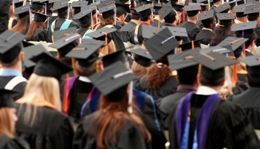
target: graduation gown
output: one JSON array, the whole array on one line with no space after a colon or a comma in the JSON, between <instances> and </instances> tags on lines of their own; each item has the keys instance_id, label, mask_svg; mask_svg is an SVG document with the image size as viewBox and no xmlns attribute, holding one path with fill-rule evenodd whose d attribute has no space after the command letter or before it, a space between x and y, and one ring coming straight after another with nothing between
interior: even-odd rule
<instances>
[{"instance_id":1,"label":"graduation gown","mask_svg":"<svg viewBox=\"0 0 260 149\"><path fill-rule=\"evenodd\" d=\"M79 32L77 33L81 35L81 37L83 37L83 35L88 31L86 30L90 30L87 28L79 28L77 32Z\"/></svg>"},{"instance_id":2,"label":"graduation gown","mask_svg":"<svg viewBox=\"0 0 260 149\"><path fill-rule=\"evenodd\" d=\"M178 81L175 76L171 76L160 88L152 89L149 87L146 81L146 76L142 76L144 77L139 78L139 80L137 80L135 84L135 88L146 93L150 95L155 99L153 100L159 100L157 99L165 97L171 94L174 94L176 90L178 85Z\"/></svg>"},{"instance_id":3,"label":"graduation gown","mask_svg":"<svg viewBox=\"0 0 260 149\"><path fill-rule=\"evenodd\" d=\"M37 106L37 115L34 122L31 126L24 122L25 119L23 114L28 106L33 107L31 108L36 108L35 105L29 105L25 103L23 104L18 104L17 110L19 110L18 119L19 119L17 123L16 122L16 127L17 135L25 139L29 144L31 148L32 149L72 149L72 143L74 132L68 117L66 116L62 113L52 108L45 106ZM27 121L30 122L31 120Z\"/></svg>"},{"instance_id":4,"label":"graduation gown","mask_svg":"<svg viewBox=\"0 0 260 149\"><path fill-rule=\"evenodd\" d=\"M113 143L111 139L110 146L105 147L108 149L150 149L151 145L144 142L144 140L140 131L138 127L131 121L127 120L123 127L120 130L117 134L118 138L117 139L117 144ZM79 126L77 130L74 138L73 149L97 149L96 142L96 133L98 118L102 113L100 112L96 112L86 117L85 117L82 124ZM97 118L97 120L94 120L94 118Z\"/></svg>"},{"instance_id":5,"label":"graduation gown","mask_svg":"<svg viewBox=\"0 0 260 149\"><path fill-rule=\"evenodd\" d=\"M195 40L201 40L200 43L206 45L208 45L210 43L211 39L212 35L213 37L213 32L209 30L205 29L202 29L196 36Z\"/></svg>"},{"instance_id":6,"label":"graduation gown","mask_svg":"<svg viewBox=\"0 0 260 149\"><path fill-rule=\"evenodd\" d=\"M135 27L135 29L131 32L131 36L133 40L133 44L138 44L136 43L135 43L134 39L135 33L136 28L138 27L138 28L137 31L138 29L137 34L137 38L140 46L144 41L144 38L142 36L142 30L141 24L142 24L150 26L151 25L145 22L141 22L141 23L140 25Z\"/></svg>"},{"instance_id":7,"label":"graduation gown","mask_svg":"<svg viewBox=\"0 0 260 149\"><path fill-rule=\"evenodd\" d=\"M134 21L132 20L127 24L125 25L120 29L121 35L123 42L129 42L133 44L134 44L134 36L132 35L137 25L138 24Z\"/></svg>"},{"instance_id":8,"label":"graduation gown","mask_svg":"<svg viewBox=\"0 0 260 149\"><path fill-rule=\"evenodd\" d=\"M210 117L209 122L205 149L221 149L225 148L232 149L255 149L260 148L260 144L258 139L254 131L254 129L242 108L228 101L221 99L219 99L214 106ZM189 148L191 148L193 141L194 132L196 121L202 106L209 96L207 95L199 95L193 94L190 101L191 107L191 111L189 135ZM179 147L176 126L176 122L175 118L176 114L176 110L178 106L178 103L173 106L172 110L169 116L170 117L168 125L169 127L170 149L179 149Z\"/></svg>"},{"instance_id":9,"label":"graduation gown","mask_svg":"<svg viewBox=\"0 0 260 149\"><path fill-rule=\"evenodd\" d=\"M180 27L182 27L186 28L188 35L188 36L190 40L191 42L191 40L195 40L196 36L201 30L199 26L198 25L188 21L186 21L186 22L180 25Z\"/></svg>"},{"instance_id":10,"label":"graduation gown","mask_svg":"<svg viewBox=\"0 0 260 149\"><path fill-rule=\"evenodd\" d=\"M24 140L20 138L14 139L11 138L6 135L2 135L1 133L0 142L0 148L3 149L30 149L30 148L27 142Z\"/></svg>"},{"instance_id":11,"label":"graduation gown","mask_svg":"<svg viewBox=\"0 0 260 149\"><path fill-rule=\"evenodd\" d=\"M10 5L10 1L8 0L2 0L0 3L0 9L1 7L0 12L1 16L0 17L0 25L1 23L0 30L0 34L7 30L8 30L9 13Z\"/></svg>"},{"instance_id":12,"label":"graduation gown","mask_svg":"<svg viewBox=\"0 0 260 149\"><path fill-rule=\"evenodd\" d=\"M31 40L29 41L46 41L47 43L48 39L48 32L45 30L44 30L37 28L35 31L33 36Z\"/></svg>"},{"instance_id":13,"label":"graduation gown","mask_svg":"<svg viewBox=\"0 0 260 149\"><path fill-rule=\"evenodd\" d=\"M49 27L51 27L52 22L59 16L52 16L48 18L50 19L48 21ZM47 27L47 26L46 25L46 27Z\"/></svg>"},{"instance_id":14,"label":"graduation gown","mask_svg":"<svg viewBox=\"0 0 260 149\"><path fill-rule=\"evenodd\" d=\"M257 36L257 38L255 42L256 46L260 46L260 27L258 25L255 29L255 32Z\"/></svg>"}]
</instances>

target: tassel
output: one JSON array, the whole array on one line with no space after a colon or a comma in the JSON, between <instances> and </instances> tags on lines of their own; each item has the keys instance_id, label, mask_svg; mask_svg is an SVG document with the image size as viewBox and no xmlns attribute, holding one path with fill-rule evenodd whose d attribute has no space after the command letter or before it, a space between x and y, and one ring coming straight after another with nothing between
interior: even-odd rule
<instances>
[{"instance_id":1,"label":"tassel","mask_svg":"<svg viewBox=\"0 0 260 149\"><path fill-rule=\"evenodd\" d=\"M76 68L76 59L74 58L70 59L72 60L72 64L73 72L74 76L78 76L78 72Z\"/></svg>"},{"instance_id":2,"label":"tassel","mask_svg":"<svg viewBox=\"0 0 260 149\"><path fill-rule=\"evenodd\" d=\"M236 85L237 81L238 82L237 69L237 65L235 63L233 71L233 77L232 82L233 80L233 85Z\"/></svg>"},{"instance_id":3,"label":"tassel","mask_svg":"<svg viewBox=\"0 0 260 149\"><path fill-rule=\"evenodd\" d=\"M198 66L198 74L200 74L202 66L200 63Z\"/></svg>"},{"instance_id":4,"label":"tassel","mask_svg":"<svg viewBox=\"0 0 260 149\"><path fill-rule=\"evenodd\" d=\"M194 43L193 39L191 43L192 45L192 49L194 49Z\"/></svg>"},{"instance_id":5,"label":"tassel","mask_svg":"<svg viewBox=\"0 0 260 149\"><path fill-rule=\"evenodd\" d=\"M64 101L63 99L63 112L67 115L68 115L69 103L69 96L68 98L69 94L68 96L69 88L69 83L68 85L69 75L67 74L66 73L65 86L63 97Z\"/></svg>"}]
</instances>

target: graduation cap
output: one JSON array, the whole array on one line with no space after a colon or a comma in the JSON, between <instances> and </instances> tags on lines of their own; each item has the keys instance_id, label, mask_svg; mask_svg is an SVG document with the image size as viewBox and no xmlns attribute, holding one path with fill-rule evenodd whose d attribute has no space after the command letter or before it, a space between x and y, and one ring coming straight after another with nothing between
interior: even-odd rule
<instances>
[{"instance_id":1,"label":"graduation cap","mask_svg":"<svg viewBox=\"0 0 260 149\"><path fill-rule=\"evenodd\" d=\"M46 14L35 13L34 17L34 21L37 22L45 22L46 20L49 16L45 15Z\"/></svg>"},{"instance_id":2,"label":"graduation cap","mask_svg":"<svg viewBox=\"0 0 260 149\"><path fill-rule=\"evenodd\" d=\"M150 11L152 7L153 8L152 4L149 4L145 5L135 8L135 11L139 13L141 13L145 11L150 9Z\"/></svg>"},{"instance_id":3,"label":"graduation cap","mask_svg":"<svg viewBox=\"0 0 260 149\"><path fill-rule=\"evenodd\" d=\"M205 78L208 80L213 80L222 78L225 76L225 72L224 67L227 66L232 65L237 63L237 61L232 59L230 59L225 56L215 52L211 53L203 54L202 55L194 57L192 60L201 64L202 66L200 76L201 74L201 77Z\"/></svg>"},{"instance_id":4,"label":"graduation cap","mask_svg":"<svg viewBox=\"0 0 260 149\"><path fill-rule=\"evenodd\" d=\"M115 9L116 8L115 4L110 4L112 5L108 5L104 7L100 8L99 7L99 12L102 13L102 17L105 18L107 18L115 14L114 8Z\"/></svg>"},{"instance_id":5,"label":"graduation cap","mask_svg":"<svg viewBox=\"0 0 260 149\"><path fill-rule=\"evenodd\" d=\"M253 56L248 56L244 58L240 58L237 60L244 62L247 66L247 70L248 74L246 74L250 77L259 77L260 73L260 68L259 70L260 66L260 55L251 55Z\"/></svg>"},{"instance_id":6,"label":"graduation cap","mask_svg":"<svg viewBox=\"0 0 260 149\"><path fill-rule=\"evenodd\" d=\"M243 31L247 30L254 29L257 27L257 21L251 21L249 22L241 23L237 24L233 24L232 27L231 31Z\"/></svg>"},{"instance_id":7,"label":"graduation cap","mask_svg":"<svg viewBox=\"0 0 260 149\"><path fill-rule=\"evenodd\" d=\"M21 34L18 33L10 30L7 30L1 34L0 37L0 59L2 63L9 63L13 61L18 56L21 51L21 43L26 37L25 35Z\"/></svg>"},{"instance_id":8,"label":"graduation cap","mask_svg":"<svg viewBox=\"0 0 260 149\"><path fill-rule=\"evenodd\" d=\"M200 4L196 4L198 5L194 5L184 6L185 11L186 11L188 16L190 17L194 16L199 13L199 12L201 9Z\"/></svg>"},{"instance_id":9,"label":"graduation cap","mask_svg":"<svg viewBox=\"0 0 260 149\"><path fill-rule=\"evenodd\" d=\"M25 5L27 6L22 6L15 9L15 13L14 13L17 17L18 15L19 20L20 19L30 14L30 5Z\"/></svg>"},{"instance_id":10,"label":"graduation cap","mask_svg":"<svg viewBox=\"0 0 260 149\"><path fill-rule=\"evenodd\" d=\"M215 15L214 14L214 10L212 10L205 12L201 13L198 15L198 19L199 21L210 20L214 19Z\"/></svg>"},{"instance_id":11,"label":"graduation cap","mask_svg":"<svg viewBox=\"0 0 260 149\"><path fill-rule=\"evenodd\" d=\"M154 15L158 15L158 11L162 8L162 5L161 4L157 4L153 6L153 13Z\"/></svg>"},{"instance_id":12,"label":"graduation cap","mask_svg":"<svg viewBox=\"0 0 260 149\"><path fill-rule=\"evenodd\" d=\"M69 7L68 1L64 0L60 0L62 1L55 2L53 6L52 11L56 11L57 10L59 12L63 12L67 10L68 10L68 5Z\"/></svg>"},{"instance_id":13,"label":"graduation cap","mask_svg":"<svg viewBox=\"0 0 260 149\"><path fill-rule=\"evenodd\" d=\"M175 35L177 40L179 39L176 37L188 37L188 34L186 28L182 27L174 27L164 26L161 28L168 28L173 35Z\"/></svg>"},{"instance_id":14,"label":"graduation cap","mask_svg":"<svg viewBox=\"0 0 260 149\"><path fill-rule=\"evenodd\" d=\"M150 53L155 61L157 61L159 60L166 55L171 52L178 46L178 42L175 37L168 28L164 28L154 36L148 40L144 42L144 44L147 49Z\"/></svg>"},{"instance_id":15,"label":"graduation cap","mask_svg":"<svg viewBox=\"0 0 260 149\"><path fill-rule=\"evenodd\" d=\"M153 1L147 0L141 0L141 1L138 6L146 5L151 4L152 4Z\"/></svg>"},{"instance_id":16,"label":"graduation cap","mask_svg":"<svg viewBox=\"0 0 260 149\"><path fill-rule=\"evenodd\" d=\"M181 48L183 52L184 51L189 50L195 48L201 48L200 45L200 41L202 40L195 40L197 41L187 42L189 43L184 43L181 45L179 45L179 48Z\"/></svg>"},{"instance_id":17,"label":"graduation cap","mask_svg":"<svg viewBox=\"0 0 260 149\"><path fill-rule=\"evenodd\" d=\"M117 101L121 99L126 93L127 88L127 84L131 81L137 77L132 73L132 71L127 69L122 62L117 62L109 66L102 71L98 73L91 75L89 78L94 85L108 100L113 101Z\"/></svg>"},{"instance_id":18,"label":"graduation cap","mask_svg":"<svg viewBox=\"0 0 260 149\"><path fill-rule=\"evenodd\" d=\"M143 38L148 39L150 38L156 34L160 31L161 31L161 28L156 27L152 26L148 26L143 24L140 25L141 34Z\"/></svg>"},{"instance_id":19,"label":"graduation cap","mask_svg":"<svg viewBox=\"0 0 260 149\"><path fill-rule=\"evenodd\" d=\"M202 3L201 5L200 3L201 9L201 11L207 11L207 8L208 4L206 4Z\"/></svg>"},{"instance_id":20,"label":"graduation cap","mask_svg":"<svg viewBox=\"0 0 260 149\"><path fill-rule=\"evenodd\" d=\"M217 12L215 13L227 13L229 11L230 7L229 3L225 3L223 4L218 7L217 7L213 9Z\"/></svg>"},{"instance_id":21,"label":"graduation cap","mask_svg":"<svg viewBox=\"0 0 260 149\"><path fill-rule=\"evenodd\" d=\"M23 6L24 0L13 0L14 6L16 8Z\"/></svg>"},{"instance_id":22,"label":"graduation cap","mask_svg":"<svg viewBox=\"0 0 260 149\"><path fill-rule=\"evenodd\" d=\"M222 45L224 46L217 45L219 46L208 47L210 48L201 49L200 52L202 54L215 52L221 54L233 53L232 49L228 48L230 49L226 48L226 47L230 45Z\"/></svg>"},{"instance_id":23,"label":"graduation cap","mask_svg":"<svg viewBox=\"0 0 260 149\"><path fill-rule=\"evenodd\" d=\"M60 1L62 0L48 0L48 3L52 4L53 3Z\"/></svg>"},{"instance_id":24,"label":"graduation cap","mask_svg":"<svg viewBox=\"0 0 260 149\"><path fill-rule=\"evenodd\" d=\"M75 2L75 0L71 5L72 8L74 8L86 6L88 5L88 1L79 1Z\"/></svg>"},{"instance_id":25,"label":"graduation cap","mask_svg":"<svg viewBox=\"0 0 260 149\"><path fill-rule=\"evenodd\" d=\"M235 0L237 1L237 5L240 5L245 3L245 0Z\"/></svg>"},{"instance_id":26,"label":"graduation cap","mask_svg":"<svg viewBox=\"0 0 260 149\"><path fill-rule=\"evenodd\" d=\"M95 38L99 38L106 35L107 34L109 34L118 30L115 28L108 28L104 27L104 28L99 29L91 33L87 34L87 35L92 37Z\"/></svg>"},{"instance_id":27,"label":"graduation cap","mask_svg":"<svg viewBox=\"0 0 260 149\"><path fill-rule=\"evenodd\" d=\"M198 49L193 49L195 50L190 50L184 51L180 53L176 54L172 54L168 56L168 60L171 68L171 70L176 70L183 69L189 67L194 66L198 64L197 62L190 60L195 56L201 55L200 54L200 50Z\"/></svg>"},{"instance_id":28,"label":"graduation cap","mask_svg":"<svg viewBox=\"0 0 260 149\"><path fill-rule=\"evenodd\" d=\"M77 34L74 34L67 36L60 39L54 42L53 44L49 45L49 47L56 48L61 56L63 57L75 47L77 46L76 41L81 38L81 36Z\"/></svg>"},{"instance_id":29,"label":"graduation cap","mask_svg":"<svg viewBox=\"0 0 260 149\"><path fill-rule=\"evenodd\" d=\"M244 12L245 15L255 14L259 14L259 8L260 6L258 5L251 4L247 4Z\"/></svg>"},{"instance_id":30,"label":"graduation cap","mask_svg":"<svg viewBox=\"0 0 260 149\"><path fill-rule=\"evenodd\" d=\"M83 9L82 11L75 15L74 16L73 18L78 20L81 22L79 23L85 24L89 22L90 21L92 21L91 17L92 18L92 17L91 15L92 11L91 9Z\"/></svg>"},{"instance_id":31,"label":"graduation cap","mask_svg":"<svg viewBox=\"0 0 260 149\"><path fill-rule=\"evenodd\" d=\"M216 14L218 19L218 20L223 21L227 20L231 20L235 19L234 15L231 13L218 13Z\"/></svg>"},{"instance_id":32,"label":"graduation cap","mask_svg":"<svg viewBox=\"0 0 260 149\"><path fill-rule=\"evenodd\" d=\"M124 50L119 50L121 51L117 51L109 54L103 57L102 56L102 61L103 65L105 68L109 66L118 61L121 61L123 63L127 62L127 58Z\"/></svg>"},{"instance_id":33,"label":"graduation cap","mask_svg":"<svg viewBox=\"0 0 260 149\"><path fill-rule=\"evenodd\" d=\"M76 58L80 66L87 67L89 67L91 65L98 59L99 55L98 49L104 45L104 42L97 41L93 39L86 39L88 40L84 40L84 42L78 46L76 47L71 51L67 54L66 53L66 57L75 58Z\"/></svg>"},{"instance_id":34,"label":"graduation cap","mask_svg":"<svg viewBox=\"0 0 260 149\"><path fill-rule=\"evenodd\" d=\"M233 9L237 4L237 0L235 0L227 2L229 3L231 9Z\"/></svg>"},{"instance_id":35,"label":"graduation cap","mask_svg":"<svg viewBox=\"0 0 260 149\"><path fill-rule=\"evenodd\" d=\"M116 7L117 10L121 10L127 12L125 13L130 13L130 11L129 4L115 3Z\"/></svg>"},{"instance_id":36,"label":"graduation cap","mask_svg":"<svg viewBox=\"0 0 260 149\"><path fill-rule=\"evenodd\" d=\"M57 79L57 80L61 80L60 79L62 75L71 71L72 71L72 68L69 66L61 62L55 58L51 56L51 55L44 52L40 54L29 59L31 60L36 63L37 63L34 69L33 73L34 73L40 76L51 77L53 77Z\"/></svg>"},{"instance_id":37,"label":"graduation cap","mask_svg":"<svg viewBox=\"0 0 260 149\"><path fill-rule=\"evenodd\" d=\"M161 20L165 18L172 12L174 12L170 2L167 3L167 4L158 11L158 14ZM175 17L173 15L169 17Z\"/></svg>"},{"instance_id":38,"label":"graduation cap","mask_svg":"<svg viewBox=\"0 0 260 149\"><path fill-rule=\"evenodd\" d=\"M31 4L31 10L34 11L41 9L45 8L44 7L44 2L46 1L34 0L33 0Z\"/></svg>"},{"instance_id":39,"label":"graduation cap","mask_svg":"<svg viewBox=\"0 0 260 149\"><path fill-rule=\"evenodd\" d=\"M208 0L197 0L197 3L208 4Z\"/></svg>"},{"instance_id":40,"label":"graduation cap","mask_svg":"<svg viewBox=\"0 0 260 149\"><path fill-rule=\"evenodd\" d=\"M235 6L233 11L236 12L236 17L243 17L247 15L245 14L244 14L246 6L244 5L237 5L239 6Z\"/></svg>"},{"instance_id":41,"label":"graduation cap","mask_svg":"<svg viewBox=\"0 0 260 149\"><path fill-rule=\"evenodd\" d=\"M14 92L16 91L4 89L0 89L0 108L15 108L14 100L12 95L17 92Z\"/></svg>"},{"instance_id":42,"label":"graduation cap","mask_svg":"<svg viewBox=\"0 0 260 149\"><path fill-rule=\"evenodd\" d=\"M183 11L184 5L178 4L172 4L172 6L176 11L181 12Z\"/></svg>"},{"instance_id":43,"label":"graduation cap","mask_svg":"<svg viewBox=\"0 0 260 149\"><path fill-rule=\"evenodd\" d=\"M139 48L137 49L129 51L134 54L135 54L134 56L134 60L140 65L144 67L148 67L154 62L152 61L153 59L149 52L146 50Z\"/></svg>"},{"instance_id":44,"label":"graduation cap","mask_svg":"<svg viewBox=\"0 0 260 149\"><path fill-rule=\"evenodd\" d=\"M56 41L66 36L64 35L67 34L75 34L77 32L77 28L76 27L73 27L69 28L65 30L59 30L55 31L51 34L53 34L54 41Z\"/></svg>"}]
</instances>

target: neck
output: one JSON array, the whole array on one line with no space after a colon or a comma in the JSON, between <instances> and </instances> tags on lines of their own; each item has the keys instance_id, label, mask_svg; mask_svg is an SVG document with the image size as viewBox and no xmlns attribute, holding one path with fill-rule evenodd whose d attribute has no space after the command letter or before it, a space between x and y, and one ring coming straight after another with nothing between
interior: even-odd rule
<instances>
[{"instance_id":1,"label":"neck","mask_svg":"<svg viewBox=\"0 0 260 149\"><path fill-rule=\"evenodd\" d=\"M248 49L251 53L253 51L254 47L252 46L247 47L249 48L245 48Z\"/></svg>"},{"instance_id":2,"label":"neck","mask_svg":"<svg viewBox=\"0 0 260 149\"><path fill-rule=\"evenodd\" d=\"M5 66L1 67L3 68L16 70L22 73L22 64L23 63L19 62L18 63L12 66L7 67Z\"/></svg>"},{"instance_id":3,"label":"neck","mask_svg":"<svg viewBox=\"0 0 260 149\"><path fill-rule=\"evenodd\" d=\"M222 87L223 86L206 86L212 88L213 89L217 92L220 93L220 91Z\"/></svg>"},{"instance_id":4,"label":"neck","mask_svg":"<svg viewBox=\"0 0 260 149\"><path fill-rule=\"evenodd\" d=\"M193 23L196 24L197 22L197 20L192 20L188 18L188 21Z\"/></svg>"}]
</instances>

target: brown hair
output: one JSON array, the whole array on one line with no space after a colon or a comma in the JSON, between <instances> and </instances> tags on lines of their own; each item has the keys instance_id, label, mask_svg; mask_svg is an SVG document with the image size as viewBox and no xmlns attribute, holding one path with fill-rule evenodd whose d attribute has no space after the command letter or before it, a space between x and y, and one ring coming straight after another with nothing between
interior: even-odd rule
<instances>
[{"instance_id":1,"label":"brown hair","mask_svg":"<svg viewBox=\"0 0 260 149\"><path fill-rule=\"evenodd\" d=\"M114 102L112 102L107 99L102 95L100 100L100 107L99 111L102 111L102 114L96 117L96 121L98 119L96 127L96 136L97 140L96 144L98 149L103 149L109 146L109 141L113 141L116 145L118 140L116 139L118 138L117 133L120 131L127 121L131 121L137 125L141 132L144 140L146 142L150 141L151 137L150 134L145 127L141 119L136 115L138 113L128 113L127 108L128 110L128 97L126 92L124 96L121 100ZM134 111L138 111L137 110L136 106L130 105L134 107Z\"/></svg>"},{"instance_id":2,"label":"brown hair","mask_svg":"<svg viewBox=\"0 0 260 149\"><path fill-rule=\"evenodd\" d=\"M138 77L138 78L146 75L148 70L148 68L146 67L141 66L141 65L134 61L132 65L132 69L133 73L137 75Z\"/></svg>"},{"instance_id":3,"label":"brown hair","mask_svg":"<svg viewBox=\"0 0 260 149\"><path fill-rule=\"evenodd\" d=\"M87 67L80 66L77 61L76 66L76 68L78 72L78 75L88 77L93 74L96 73L96 62L94 62L91 66Z\"/></svg>"},{"instance_id":4,"label":"brown hair","mask_svg":"<svg viewBox=\"0 0 260 149\"><path fill-rule=\"evenodd\" d=\"M105 18L101 17L100 20L100 24L103 26L109 25L113 25L114 23L114 15L112 15L107 18Z\"/></svg>"},{"instance_id":5,"label":"brown hair","mask_svg":"<svg viewBox=\"0 0 260 149\"><path fill-rule=\"evenodd\" d=\"M29 15L26 15L26 16L20 19L18 19L17 23L12 29L12 31L17 32L23 34L24 34L27 29L27 28L29 25Z\"/></svg>"},{"instance_id":6,"label":"brown hair","mask_svg":"<svg viewBox=\"0 0 260 149\"><path fill-rule=\"evenodd\" d=\"M26 35L27 36L27 40L31 40L33 38L35 30L38 28L44 30L45 28L45 22L38 22L32 21L32 22Z\"/></svg>"},{"instance_id":7,"label":"brown hair","mask_svg":"<svg viewBox=\"0 0 260 149\"><path fill-rule=\"evenodd\" d=\"M14 18L14 14L13 5L10 5L9 16L9 18Z\"/></svg>"},{"instance_id":8,"label":"brown hair","mask_svg":"<svg viewBox=\"0 0 260 149\"><path fill-rule=\"evenodd\" d=\"M9 137L14 138L15 136L15 129L11 123L11 118L9 110L12 108L0 108L0 133L7 135Z\"/></svg>"},{"instance_id":9,"label":"brown hair","mask_svg":"<svg viewBox=\"0 0 260 149\"><path fill-rule=\"evenodd\" d=\"M148 70L146 81L147 81L149 87L153 89L158 88L160 88L165 82L167 80L171 77L172 74L170 69L169 66L165 65L164 66L160 68L156 65L159 65L155 63L156 64L152 64Z\"/></svg>"}]
</instances>

